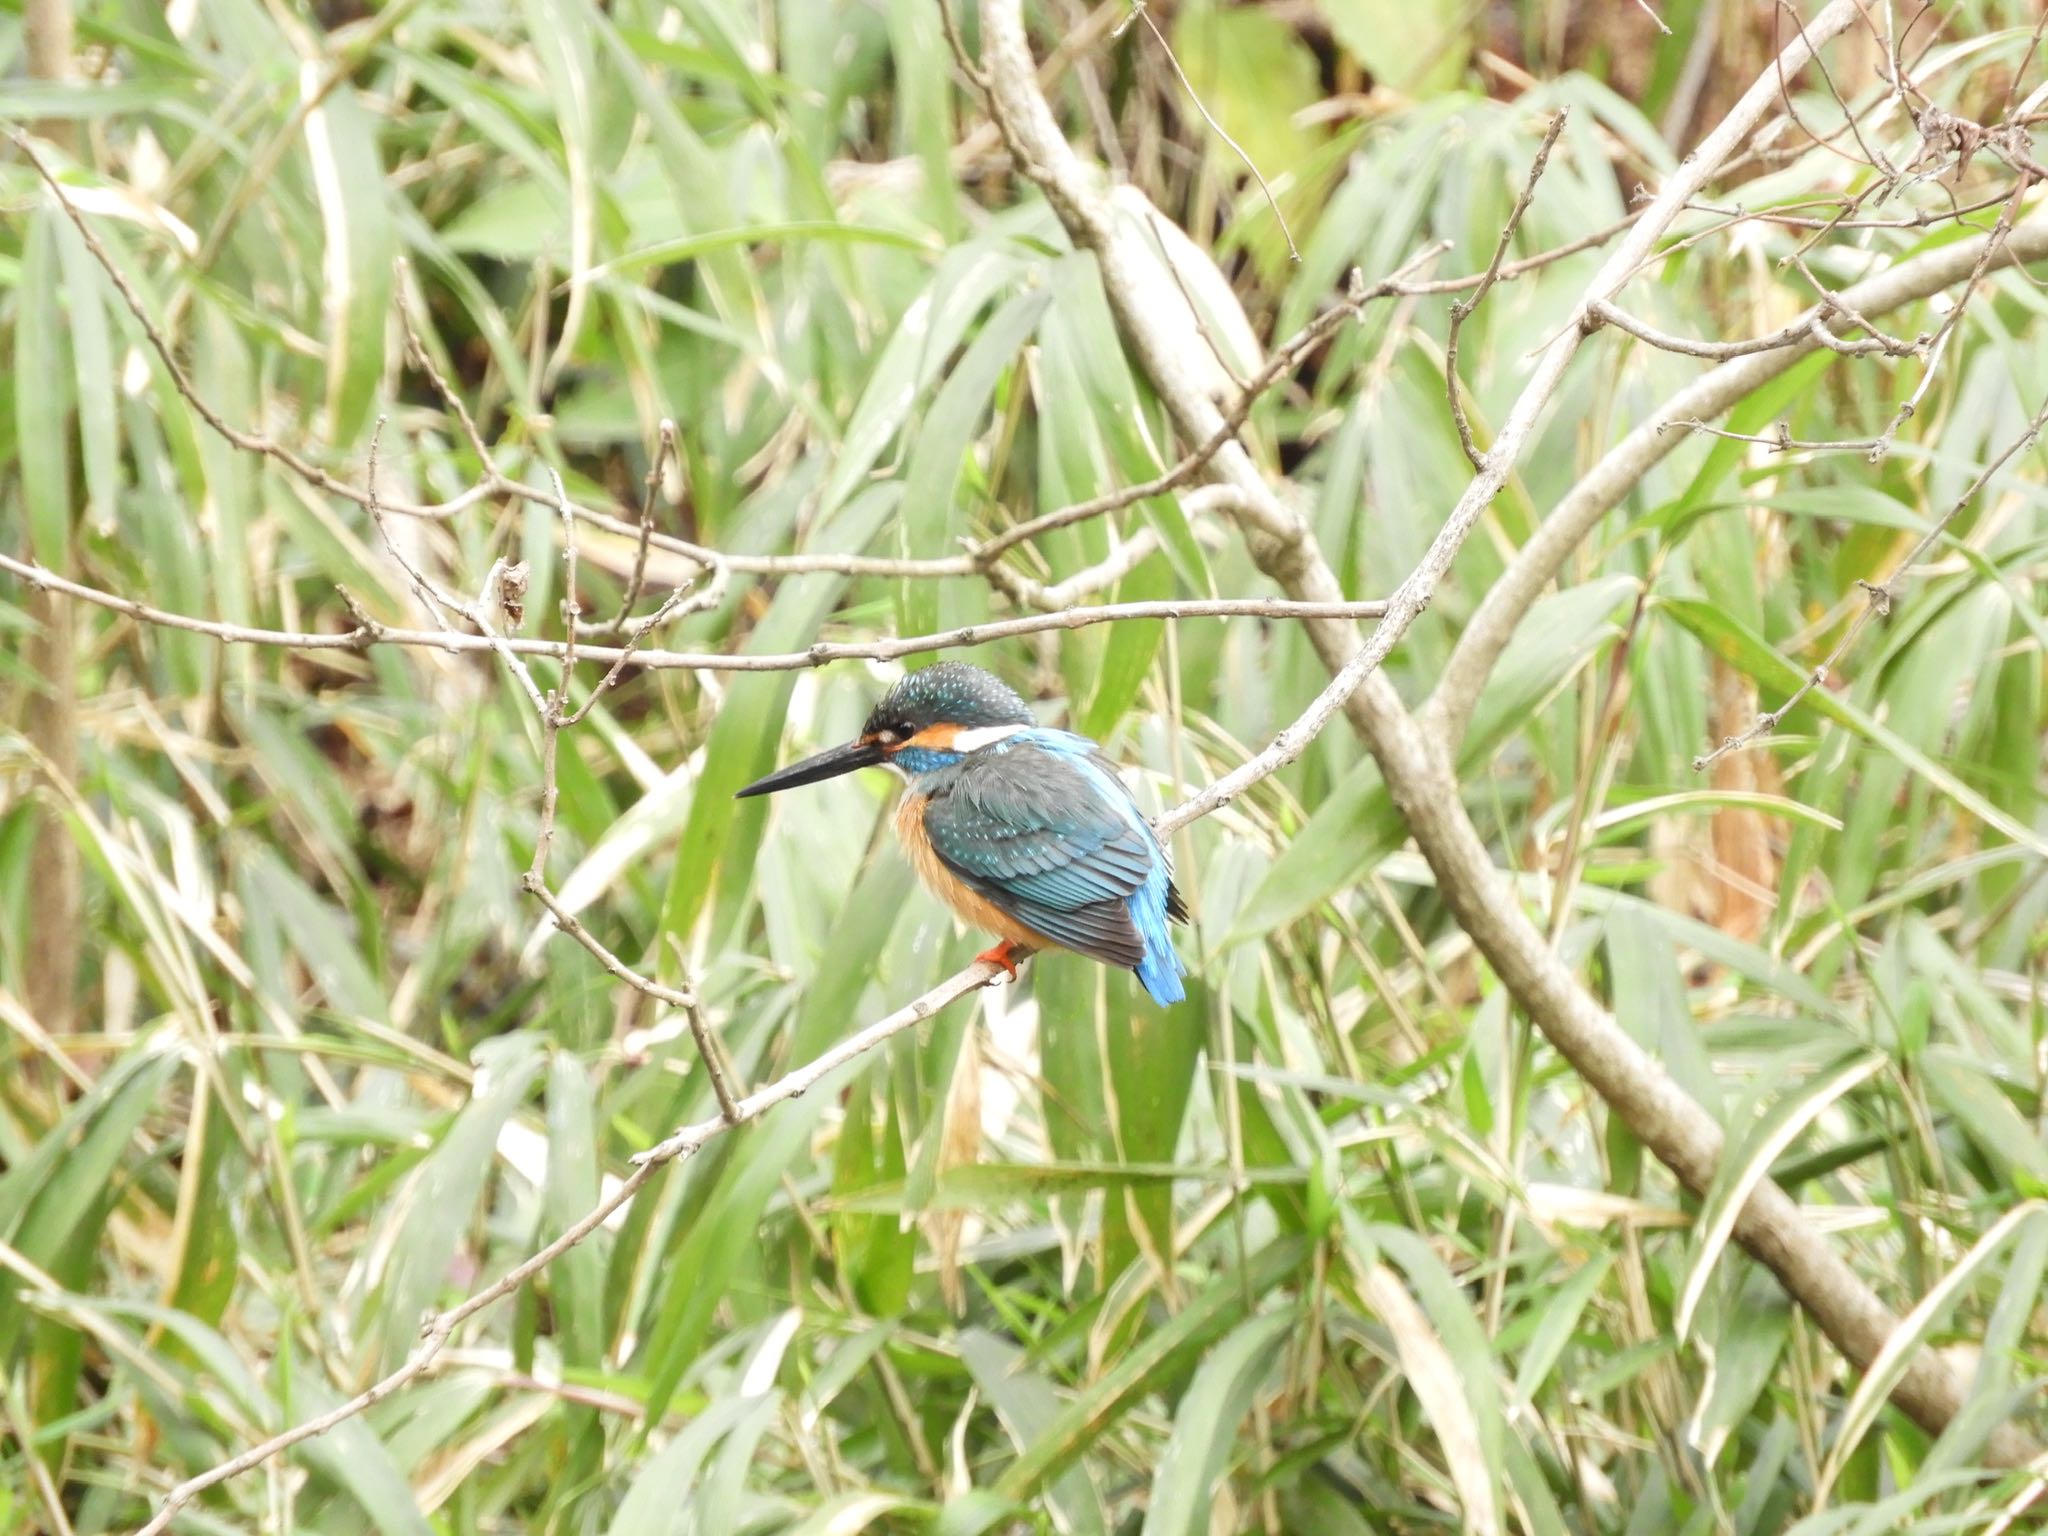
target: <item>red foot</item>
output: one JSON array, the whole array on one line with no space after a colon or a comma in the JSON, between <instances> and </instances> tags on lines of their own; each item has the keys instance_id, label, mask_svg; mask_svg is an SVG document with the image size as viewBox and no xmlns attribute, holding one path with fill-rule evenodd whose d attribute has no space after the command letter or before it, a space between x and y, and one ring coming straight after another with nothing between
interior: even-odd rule
<instances>
[{"instance_id":1,"label":"red foot","mask_svg":"<svg viewBox=\"0 0 2048 1536\"><path fill-rule=\"evenodd\" d=\"M977 962L988 962L1002 967L1012 982L1018 977L1018 964L1032 952L1028 949L1006 940L976 956Z\"/></svg>"}]
</instances>

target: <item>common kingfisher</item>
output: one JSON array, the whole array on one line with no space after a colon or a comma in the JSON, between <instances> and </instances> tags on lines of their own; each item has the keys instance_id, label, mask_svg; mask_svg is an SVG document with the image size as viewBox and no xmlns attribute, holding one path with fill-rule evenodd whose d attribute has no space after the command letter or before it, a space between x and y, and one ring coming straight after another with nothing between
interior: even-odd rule
<instances>
[{"instance_id":1,"label":"common kingfisher","mask_svg":"<svg viewBox=\"0 0 2048 1536\"><path fill-rule=\"evenodd\" d=\"M738 798L767 794L874 765L896 769L909 785L894 818L901 841L920 876L966 923L996 933L1003 941L977 958L1002 965L1015 978L1017 961L1036 950L1055 945L1134 972L1157 1004L1181 1002L1186 969L1173 947L1167 922L1188 917L1164 848L1098 744L1077 734L1040 726L1022 698L992 674L969 664L945 661L908 674L875 706L858 738L770 774L738 792Z\"/></svg>"}]
</instances>

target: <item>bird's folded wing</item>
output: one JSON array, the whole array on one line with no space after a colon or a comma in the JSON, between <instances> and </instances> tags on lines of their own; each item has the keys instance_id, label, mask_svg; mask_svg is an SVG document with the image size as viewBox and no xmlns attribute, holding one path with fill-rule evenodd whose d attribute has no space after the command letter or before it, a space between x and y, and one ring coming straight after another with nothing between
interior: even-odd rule
<instances>
[{"instance_id":1,"label":"bird's folded wing","mask_svg":"<svg viewBox=\"0 0 2048 1536\"><path fill-rule=\"evenodd\" d=\"M932 795L924 810L924 829L939 860L980 895L1033 930L1066 947L1119 966L1137 966L1146 948L1129 911L1129 899L1154 872L1155 854L1143 833L1108 795L1122 790L1113 779L1105 786L1089 768L1050 753L1007 752L963 773Z\"/></svg>"}]
</instances>

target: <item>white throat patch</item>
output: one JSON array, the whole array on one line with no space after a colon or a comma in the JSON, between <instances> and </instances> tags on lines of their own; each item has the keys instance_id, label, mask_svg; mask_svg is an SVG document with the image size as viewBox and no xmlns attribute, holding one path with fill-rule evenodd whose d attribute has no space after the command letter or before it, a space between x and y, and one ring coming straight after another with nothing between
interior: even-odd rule
<instances>
[{"instance_id":1,"label":"white throat patch","mask_svg":"<svg viewBox=\"0 0 2048 1536\"><path fill-rule=\"evenodd\" d=\"M1027 724L1008 724L957 732L949 750L961 753L970 753L1010 738L1031 729Z\"/></svg>"}]
</instances>

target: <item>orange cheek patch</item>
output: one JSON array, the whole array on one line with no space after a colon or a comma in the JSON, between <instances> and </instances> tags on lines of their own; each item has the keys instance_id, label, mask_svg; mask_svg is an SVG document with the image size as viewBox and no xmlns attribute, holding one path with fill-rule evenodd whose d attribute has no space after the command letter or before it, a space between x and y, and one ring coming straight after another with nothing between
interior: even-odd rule
<instances>
[{"instance_id":1,"label":"orange cheek patch","mask_svg":"<svg viewBox=\"0 0 2048 1536\"><path fill-rule=\"evenodd\" d=\"M954 724L936 724L922 729L901 745L944 751L953 750L960 729Z\"/></svg>"}]
</instances>

